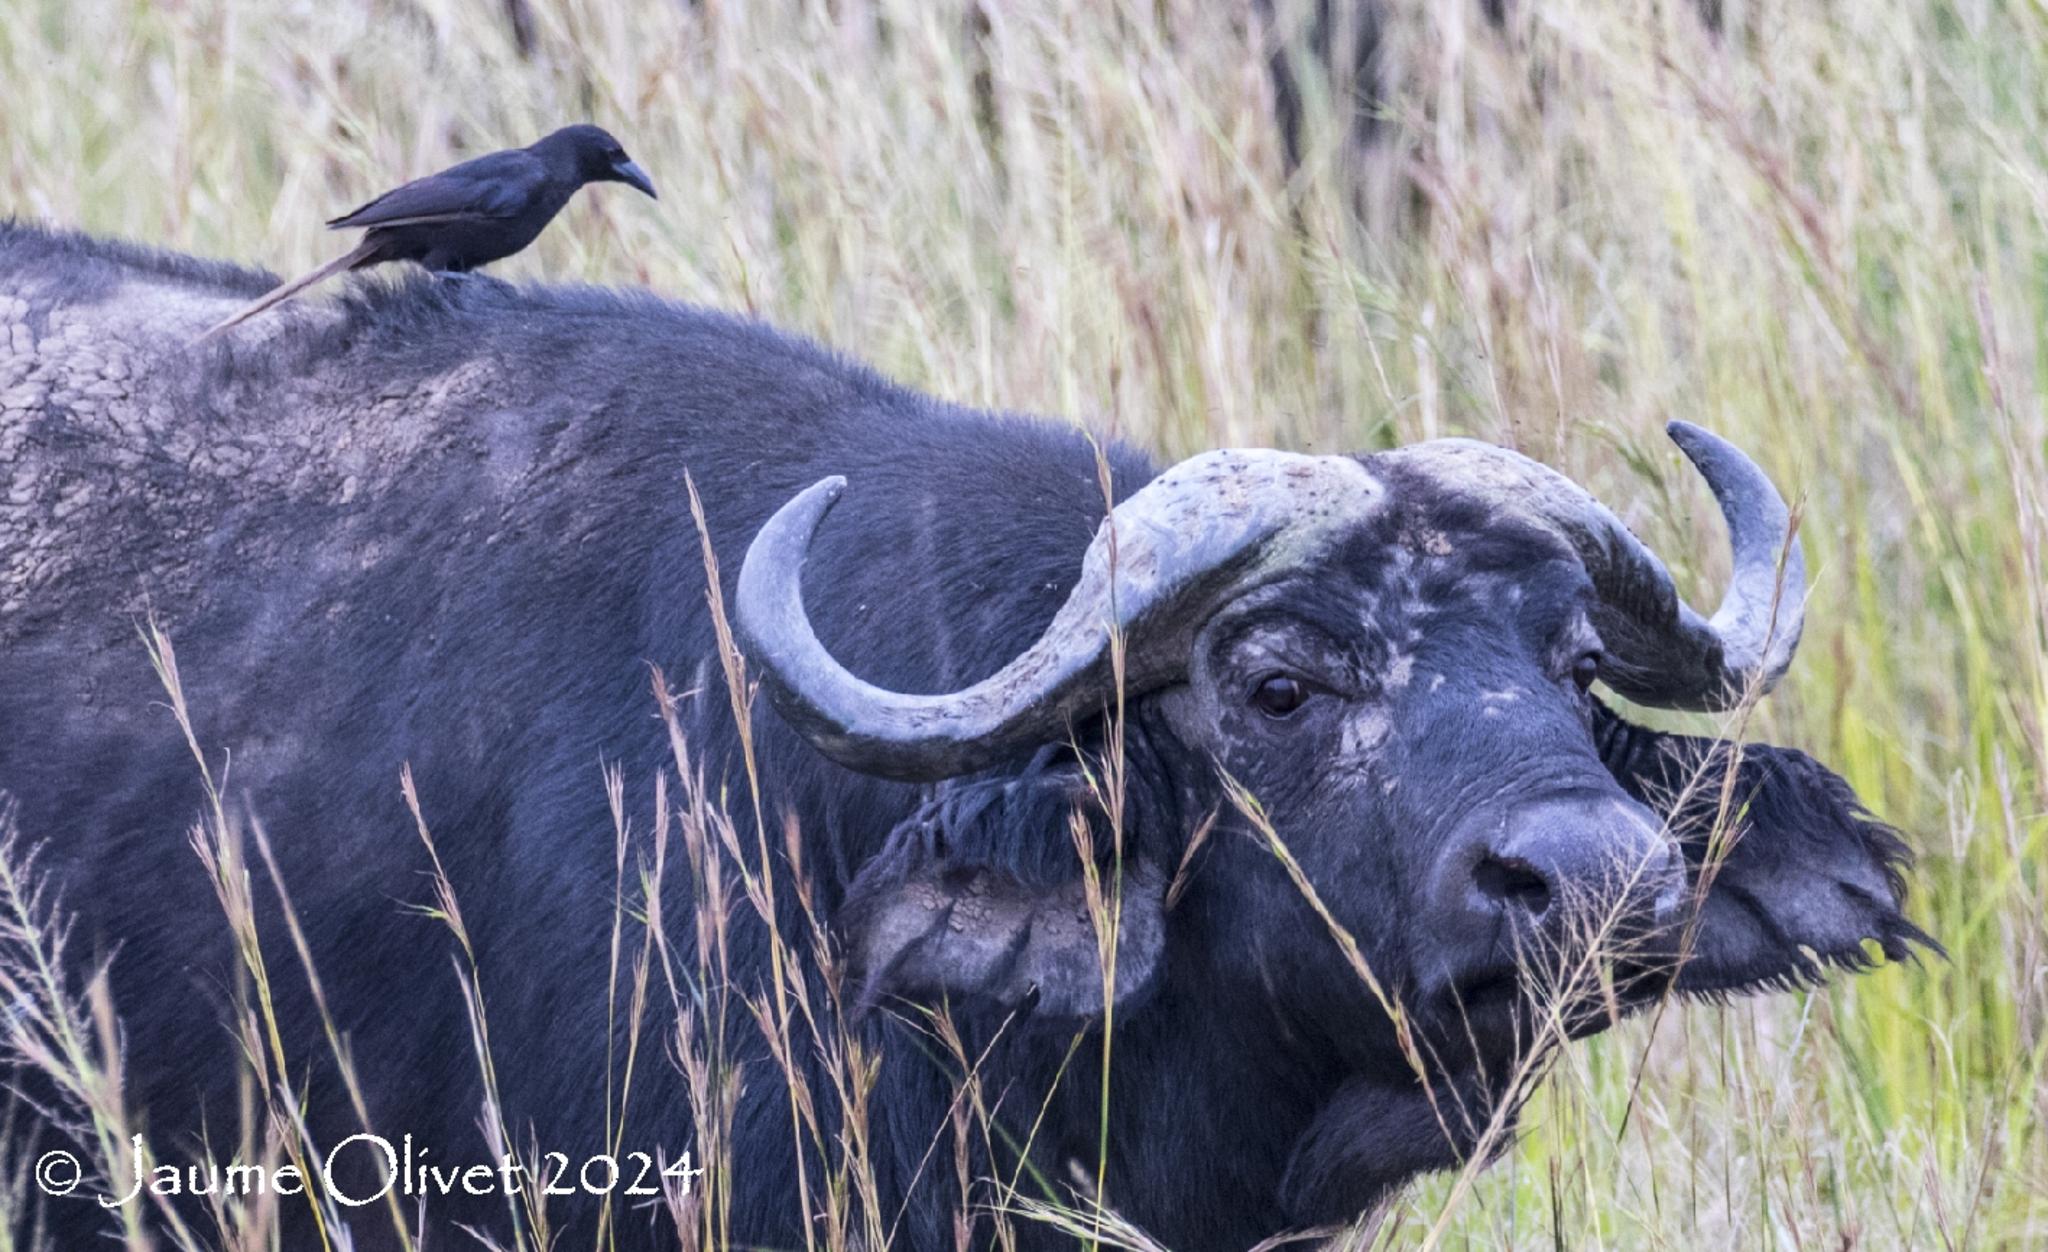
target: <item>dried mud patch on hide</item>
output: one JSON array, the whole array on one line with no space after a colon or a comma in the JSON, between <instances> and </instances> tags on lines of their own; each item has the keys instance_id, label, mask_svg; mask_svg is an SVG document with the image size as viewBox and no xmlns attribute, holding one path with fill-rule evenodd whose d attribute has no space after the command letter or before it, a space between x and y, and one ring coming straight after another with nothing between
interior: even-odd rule
<instances>
[{"instance_id":1,"label":"dried mud patch on hide","mask_svg":"<svg viewBox=\"0 0 2048 1252\"><path fill-rule=\"evenodd\" d=\"M380 547L340 528L308 540L307 520L338 521L331 509L373 496L452 437L436 416L487 393L497 373L487 362L463 358L427 376L369 375L342 353L311 360L286 359L301 336L282 334L287 324L225 344L191 345L198 332L241 303L239 297L148 278L77 284L85 298L72 298L58 273L0 272L0 643L20 636L32 619L66 611L66 587L110 569L133 572L128 601L90 606L126 632L144 609L190 602L202 592L190 570L204 551L254 569L288 558L322 565L357 562Z\"/></svg>"}]
</instances>

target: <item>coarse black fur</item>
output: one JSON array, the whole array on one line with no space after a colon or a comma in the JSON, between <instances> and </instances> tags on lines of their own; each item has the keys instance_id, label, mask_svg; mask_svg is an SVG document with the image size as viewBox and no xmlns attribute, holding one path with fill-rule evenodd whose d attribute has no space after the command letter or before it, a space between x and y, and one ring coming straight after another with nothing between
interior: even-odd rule
<instances>
[{"instance_id":1,"label":"coarse black fur","mask_svg":"<svg viewBox=\"0 0 2048 1252\"><path fill-rule=\"evenodd\" d=\"M134 1102L161 1154L234 1120L235 1040L219 1018L237 963L210 882L185 840L204 795L135 631L145 612L174 640L200 743L226 778L231 809L264 822L379 1131L431 1145L439 1162L482 1160L479 1083L444 927L402 906L427 899L426 860L397 787L408 764L475 945L508 1121L577 1160L602 1147L616 867L602 770L617 768L640 830L670 750L647 688L652 666L678 691L684 729L709 780L746 793L684 481L695 482L728 586L749 538L779 504L828 473L850 482L805 565L805 599L822 641L858 675L903 691L954 690L1027 647L1065 598L1104 510L1094 444L1068 425L961 408L905 389L838 355L756 323L631 293L418 280L358 286L333 310L291 318L261 344L188 349L136 310L231 303L267 276L32 228L0 227L0 302L50 355L36 404L1 411L0 560L0 777L78 917L73 958L110 959ZM1419 904L1444 850L1552 795L1605 815L1661 797L1663 759L1570 683L1590 585L1567 551L1389 466L1390 507L1315 565L1243 596L1202 633L1189 683L1134 701L1125 724L1124 881L1176 883L1126 906L1156 912L1164 938L1156 964L1116 1007L1104 1188L1112 1204L1176 1249L1239 1248L1282 1229L1353 1216L1419 1172L1460 1162L1521 1049L1511 1014L1464 1021L1459 994L1499 972L1495 938L1445 930ZM1080 873L1067 816L1110 750L1101 719L988 773L918 789L828 764L760 701L753 714L771 846L793 816L815 900L836 928L932 865L983 872L1018 892L1063 886ZM1867 937L1893 951L1922 936L1901 918L1903 848L1806 757L1751 748L1747 829L1709 895L1686 985L1711 993L1819 974L1798 948L1853 965ZM1011 1173L1018 1142L1062 1199L1073 1162L1094 1171L1102 1130L1099 1023L967 992L954 1007L1009 1141L967 1144L974 1177ZM907 1248L949 1246L959 1194L951 1165L955 1070L882 975L856 1024L883 1056L870 1127L881 1223ZM737 1241L802 1246L788 1101L745 1016L732 1029L748 1064L731 1165ZM1251 790L1321 896L1412 1010L1445 1090L1416 1082L1380 1012L1259 833L1226 802L1223 770ZM271 894L255 889L295 1085L310 1092L309 1131L323 1145L356 1131ZM662 1056L675 1031L657 994L622 1145L674 1156L694 1142L682 1076ZM1276 723L1241 702L1260 674L1283 661L1319 684L1303 715ZM741 992L765 988L764 928L735 908L733 970ZM504 1220L502 1201L428 1204L436 1238ZM132 361L99 408L68 399L80 361ZM1117 500L1158 472L1141 451L1103 444ZM664 906L687 953L692 887L672 870ZM625 1211L622 1247L664 1247L661 1217ZM101 1226L96 1207L57 1203L66 1248ZM358 1248L391 1238L381 1212L353 1210ZM920 960L944 973L949 939L919 938ZM571 1202L559 1219L587 1235L595 1207ZM1114 833L1094 815L1094 846L1112 872ZM1465 1114L1433 1138L1445 1094ZM105 333L80 349L59 324ZM1025 1247L1062 1242L1025 1226Z\"/></svg>"},{"instance_id":2,"label":"coarse black fur","mask_svg":"<svg viewBox=\"0 0 2048 1252\"><path fill-rule=\"evenodd\" d=\"M1602 757L1626 790L1671 816L1671 825L1693 870L1711 877L1691 963L1680 972L1679 985L1688 994L1723 996L1761 988L1788 989L1820 982L1828 964L1859 971L1874 963L1866 942L1891 961L1909 960L1918 946L1941 952L1940 944L1892 907L1905 895L1912 852L1898 832L1873 816L1844 781L1803 751L1760 744L1732 748L1724 741L1657 732L1629 723L1602 706L1595 726ZM1775 902L1792 902L1809 933L1801 939L1787 934L1775 915Z\"/></svg>"},{"instance_id":3,"label":"coarse black fur","mask_svg":"<svg viewBox=\"0 0 2048 1252\"><path fill-rule=\"evenodd\" d=\"M105 298L119 286L139 276L162 279L237 296L259 294L279 281L274 273L228 261L210 259L121 239L100 237L78 232L45 229L10 216L0 220L0 240L5 240L7 269L16 274L33 272L60 276L70 300L88 304Z\"/></svg>"}]
</instances>

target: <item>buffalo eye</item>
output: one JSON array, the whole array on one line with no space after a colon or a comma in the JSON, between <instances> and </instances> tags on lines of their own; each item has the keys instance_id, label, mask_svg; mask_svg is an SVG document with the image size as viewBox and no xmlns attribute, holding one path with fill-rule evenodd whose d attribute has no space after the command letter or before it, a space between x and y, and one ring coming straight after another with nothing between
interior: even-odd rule
<instances>
[{"instance_id":1,"label":"buffalo eye","mask_svg":"<svg viewBox=\"0 0 2048 1252\"><path fill-rule=\"evenodd\" d=\"M1306 684L1286 674L1275 674L1262 680L1252 693L1251 703L1263 714L1270 718L1281 719L1290 716L1309 699L1310 691Z\"/></svg>"},{"instance_id":2,"label":"buffalo eye","mask_svg":"<svg viewBox=\"0 0 2048 1252\"><path fill-rule=\"evenodd\" d=\"M1588 691L1598 676L1600 665L1600 654L1596 652L1588 652L1581 655L1574 661L1571 672L1572 681L1581 692Z\"/></svg>"}]
</instances>

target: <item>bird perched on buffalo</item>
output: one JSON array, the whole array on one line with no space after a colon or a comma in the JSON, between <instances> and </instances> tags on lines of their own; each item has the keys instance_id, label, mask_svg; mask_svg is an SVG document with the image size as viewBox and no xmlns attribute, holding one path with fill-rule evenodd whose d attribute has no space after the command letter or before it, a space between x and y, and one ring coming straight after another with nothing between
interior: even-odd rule
<instances>
[{"instance_id":1,"label":"bird perched on buffalo","mask_svg":"<svg viewBox=\"0 0 2048 1252\"><path fill-rule=\"evenodd\" d=\"M650 178L613 136L595 125L581 124L559 129L527 147L490 153L401 186L326 224L330 229L367 229L356 249L276 288L201 334L200 340L211 338L345 269L359 269L392 261L413 261L435 272L463 273L517 253L531 243L584 184L601 181L622 182L658 199Z\"/></svg>"}]
</instances>

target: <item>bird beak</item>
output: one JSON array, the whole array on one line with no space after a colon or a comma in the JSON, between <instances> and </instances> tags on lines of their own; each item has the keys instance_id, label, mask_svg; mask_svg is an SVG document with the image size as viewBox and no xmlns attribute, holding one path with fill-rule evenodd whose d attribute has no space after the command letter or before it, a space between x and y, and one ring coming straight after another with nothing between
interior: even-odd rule
<instances>
[{"instance_id":1,"label":"bird beak","mask_svg":"<svg viewBox=\"0 0 2048 1252\"><path fill-rule=\"evenodd\" d=\"M659 199L654 186L644 169L631 159L612 165L611 176L613 180L628 184L651 198Z\"/></svg>"}]
</instances>

